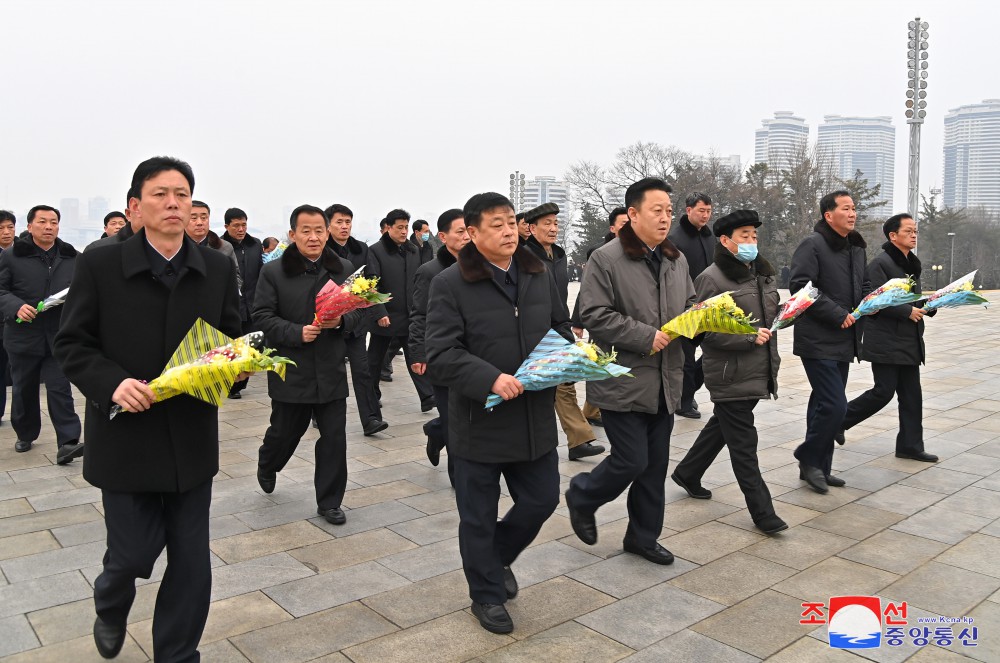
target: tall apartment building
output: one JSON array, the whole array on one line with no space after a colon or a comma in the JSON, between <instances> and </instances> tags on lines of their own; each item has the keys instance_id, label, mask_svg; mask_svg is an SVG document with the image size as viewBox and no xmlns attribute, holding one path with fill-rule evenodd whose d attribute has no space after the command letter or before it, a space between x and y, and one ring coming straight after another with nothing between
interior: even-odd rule
<instances>
[{"instance_id":1,"label":"tall apartment building","mask_svg":"<svg viewBox=\"0 0 1000 663\"><path fill-rule=\"evenodd\" d=\"M563 212L568 210L569 204L569 190L565 182L558 180L553 176L537 176L532 180L526 180L524 186L524 203L521 210L528 210L547 202L552 202L557 204Z\"/></svg>"},{"instance_id":2,"label":"tall apartment building","mask_svg":"<svg viewBox=\"0 0 1000 663\"><path fill-rule=\"evenodd\" d=\"M766 163L774 174L789 167L794 159L808 144L809 128L804 119L788 111L779 111L774 113L774 119L762 119L762 127L755 132L755 150L754 163Z\"/></svg>"},{"instance_id":3,"label":"tall apartment building","mask_svg":"<svg viewBox=\"0 0 1000 663\"><path fill-rule=\"evenodd\" d=\"M1000 99L988 99L979 104L964 105L949 111L944 118L944 145L943 200L945 206L958 208L973 207L984 207L991 211L1000 212Z\"/></svg>"},{"instance_id":4,"label":"tall apartment building","mask_svg":"<svg viewBox=\"0 0 1000 663\"><path fill-rule=\"evenodd\" d=\"M831 167L833 176L846 180L852 179L859 169L870 186L881 185L879 197L871 202L887 202L881 210L891 210L893 205L894 178L895 129L889 116L867 117L825 115L823 124L818 127L817 153Z\"/></svg>"}]
</instances>

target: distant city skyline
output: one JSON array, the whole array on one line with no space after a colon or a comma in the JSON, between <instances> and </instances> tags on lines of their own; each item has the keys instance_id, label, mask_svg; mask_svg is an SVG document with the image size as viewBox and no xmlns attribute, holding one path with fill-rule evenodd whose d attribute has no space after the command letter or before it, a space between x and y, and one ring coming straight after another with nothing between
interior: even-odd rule
<instances>
[{"instance_id":1,"label":"distant city skyline","mask_svg":"<svg viewBox=\"0 0 1000 663\"><path fill-rule=\"evenodd\" d=\"M1000 212L1000 99L985 99L982 103L965 105L950 109L944 120L945 137L942 192L944 206L963 207L982 206L994 212Z\"/></svg>"},{"instance_id":2,"label":"distant city skyline","mask_svg":"<svg viewBox=\"0 0 1000 663\"><path fill-rule=\"evenodd\" d=\"M880 210L881 215L888 216L893 213L895 171L894 167L896 130L890 116L870 117L826 115L823 122L817 129L817 154L828 162L834 176L844 180L852 179L859 170L870 187L880 186L879 196L871 201L887 203Z\"/></svg>"}]
</instances>

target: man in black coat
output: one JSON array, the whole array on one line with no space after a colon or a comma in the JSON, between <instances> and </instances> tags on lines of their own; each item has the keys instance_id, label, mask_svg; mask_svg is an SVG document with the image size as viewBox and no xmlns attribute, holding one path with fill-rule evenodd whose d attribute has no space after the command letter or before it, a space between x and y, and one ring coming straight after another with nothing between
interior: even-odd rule
<instances>
[{"instance_id":1,"label":"man in black coat","mask_svg":"<svg viewBox=\"0 0 1000 663\"><path fill-rule=\"evenodd\" d=\"M442 244L438 251L435 259L423 265L417 270L414 281L413 307L410 313L410 335L411 356L415 363L410 368L419 375L424 375L427 370L425 345L427 308L431 283L436 276L455 263L460 251L469 241L462 210L452 209L441 214L438 220L438 237ZM439 413L438 417L424 424L423 429L427 436L426 451L429 461L436 467L439 463L441 450L447 446L448 426L448 391L446 386L436 384L431 380ZM449 454L447 467L452 486L454 486L454 459Z\"/></svg>"},{"instance_id":2,"label":"man in black coat","mask_svg":"<svg viewBox=\"0 0 1000 663\"><path fill-rule=\"evenodd\" d=\"M449 453L455 457L456 501L460 518L459 544L474 614L485 629L498 633L510 632L514 625L503 603L517 595L517 582L509 567L534 538L558 504L559 479L553 389L527 392L513 375L526 357L551 328L572 340L564 304L552 276L532 253L518 247L515 212L510 200L495 192L473 195L463 208L471 242L459 252L458 263L444 270L431 284L425 340L429 370L435 382L448 388ZM515 505L497 522L501 474L505 480ZM505 402L489 411L483 406L490 393L499 394Z\"/></svg>"},{"instance_id":3,"label":"man in black coat","mask_svg":"<svg viewBox=\"0 0 1000 663\"><path fill-rule=\"evenodd\" d=\"M27 216L29 238L15 240L11 248L0 255L0 310L4 319L3 344L9 358L12 381L11 423L17 435L15 450L20 453L30 450L41 429L39 390L42 381L46 386L48 412L56 433L58 465L65 464L82 455L84 450L80 442L81 424L74 407L71 385L53 355L52 347L64 311L59 307L41 311L36 308L46 298L69 287L78 254L74 247L58 238L60 217L59 211L46 205L32 207Z\"/></svg>"},{"instance_id":4,"label":"man in black coat","mask_svg":"<svg viewBox=\"0 0 1000 663\"><path fill-rule=\"evenodd\" d=\"M874 387L849 403L841 429L849 429L875 414L888 404L894 395L898 396L899 422L895 453L897 457L935 463L939 457L924 451L922 419L922 397L919 368L926 360L923 336L925 315L933 315L936 311L925 313L918 305L904 304L884 309L865 320L861 349L861 359L871 362L874 379ZM920 293L921 262L914 252L918 236L916 224L910 214L893 215L882 226L888 241L882 245L883 251L868 264L867 275L872 289L878 288L890 279L910 277L914 282L913 292Z\"/></svg>"},{"instance_id":5,"label":"man in black coat","mask_svg":"<svg viewBox=\"0 0 1000 663\"><path fill-rule=\"evenodd\" d=\"M865 271L866 262L865 241L855 229L856 209L849 192L840 190L824 195L820 202L821 219L812 233L800 242L792 257L790 290L794 293L810 282L822 293L818 300L798 318L794 326L793 353L800 357L812 389L807 410L807 429L804 442L793 453L799 461L801 477L818 493L828 493L827 486L844 486L843 480L831 475L835 436L847 411L846 387L850 363L859 356L860 331L852 312L861 300L871 289Z\"/></svg>"},{"instance_id":6,"label":"man in black coat","mask_svg":"<svg viewBox=\"0 0 1000 663\"><path fill-rule=\"evenodd\" d=\"M708 224L712 214L712 200L707 194L696 192L688 195L685 201L686 212L672 228L669 238L687 260L690 277L693 282L713 261L715 242ZM676 414L688 418L697 419L701 417L694 394L704 384L703 363L701 358L696 359L696 344L690 339L682 337L677 340L683 349L685 358L683 391L681 397L681 405Z\"/></svg>"},{"instance_id":7,"label":"man in black coat","mask_svg":"<svg viewBox=\"0 0 1000 663\"><path fill-rule=\"evenodd\" d=\"M255 295L257 283L262 265L263 247L261 241L248 234L248 218L246 213L238 208L231 208L226 210L224 217L225 231L221 237L223 241L228 242L233 248L240 279L240 307L244 335L255 330L251 314ZM228 398L237 399L241 398L240 392L247 387L248 379L234 383Z\"/></svg>"},{"instance_id":8,"label":"man in black coat","mask_svg":"<svg viewBox=\"0 0 1000 663\"><path fill-rule=\"evenodd\" d=\"M377 324L372 326L368 349L369 370L372 376L379 375L393 339L397 340L403 349L408 372L420 399L422 412L427 412L436 406L432 386L425 376L417 375L411 368L414 363L408 339L409 331L409 312L413 303L413 281L420 264L417 247L407 240L410 216L405 210L395 209L386 216L387 229L380 239L369 247L369 263L365 270L367 276L379 278L377 289L382 293L391 293L392 298L389 302L372 307L372 315ZM376 397L381 401L381 391L375 383Z\"/></svg>"},{"instance_id":9,"label":"man in black coat","mask_svg":"<svg viewBox=\"0 0 1000 663\"><path fill-rule=\"evenodd\" d=\"M266 494L274 491L277 473L287 464L314 416L321 432L315 447L315 483L318 511L330 524L341 525L346 521L341 505L347 482L346 453L346 399L348 395L346 371L344 334L351 331L368 314L361 309L318 325L314 324L316 294L328 282L343 283L352 272L351 264L327 248L328 220L322 209L305 204L292 211L290 238L293 242L279 259L268 264L262 271L254 307L254 319L278 354L288 357L297 363L283 379L269 372L268 384L272 407L270 422L259 451L258 482Z\"/></svg>"},{"instance_id":10,"label":"man in black coat","mask_svg":"<svg viewBox=\"0 0 1000 663\"><path fill-rule=\"evenodd\" d=\"M419 219L413 222L413 232L409 240L417 247L421 266L434 259L435 251L431 241L430 224L425 220Z\"/></svg>"},{"instance_id":11,"label":"man in black coat","mask_svg":"<svg viewBox=\"0 0 1000 663\"><path fill-rule=\"evenodd\" d=\"M218 411L214 406L183 394L158 403L146 382L158 376L198 318L234 338L241 332L236 274L232 262L219 252L199 247L183 233L190 216L193 173L186 163L167 157L155 157L140 164L132 179L131 218L140 220L142 228L132 239L91 249L78 258L71 294L64 306L63 323L56 338L55 353L67 375L86 397L84 479L102 490L108 548L94 589L97 618L93 631L98 650L105 659L116 656L124 641L127 618L135 596L135 578L148 578L165 545L168 563L159 589L153 619L153 657L158 661L198 661L198 646L210 607L211 563L208 541L212 479L219 470ZM125 409L111 421L108 413L114 404ZM134 330L123 343L122 330Z\"/></svg>"}]
</instances>

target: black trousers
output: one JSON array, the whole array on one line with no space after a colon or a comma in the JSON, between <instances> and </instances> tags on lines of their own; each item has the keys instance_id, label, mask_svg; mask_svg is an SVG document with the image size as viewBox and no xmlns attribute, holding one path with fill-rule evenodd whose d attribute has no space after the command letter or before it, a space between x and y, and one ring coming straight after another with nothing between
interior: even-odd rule
<instances>
[{"instance_id":1,"label":"black trousers","mask_svg":"<svg viewBox=\"0 0 1000 663\"><path fill-rule=\"evenodd\" d=\"M375 392L373 377L369 369L368 359L364 336L349 335L346 339L346 354L349 362L353 389L360 419L363 425L382 418L381 411Z\"/></svg>"},{"instance_id":2,"label":"black trousers","mask_svg":"<svg viewBox=\"0 0 1000 663\"><path fill-rule=\"evenodd\" d=\"M212 482L208 481L184 493L125 493L102 491L107 537L107 549L103 562L103 570L94 583L95 608L98 616L110 624L124 626L136 594L135 579L151 577L154 564L163 549L167 548L167 566L157 594L152 624L154 657L157 662L174 663L200 661L198 647L209 611L212 579L209 546L209 518Z\"/></svg>"},{"instance_id":3,"label":"black trousers","mask_svg":"<svg viewBox=\"0 0 1000 663\"><path fill-rule=\"evenodd\" d=\"M291 458L315 415L320 434L315 445L315 469L314 480L318 507L322 509L340 508L345 493L348 474L346 464L346 399L338 399L327 403L317 404L288 403L272 400L272 411L269 425L259 449L259 468L264 472L280 472Z\"/></svg>"},{"instance_id":4,"label":"black trousers","mask_svg":"<svg viewBox=\"0 0 1000 663\"><path fill-rule=\"evenodd\" d=\"M380 375L381 368L393 339L398 338L404 353L407 370L416 389L422 405L425 405L434 401L433 389L427 377L414 374L410 365L413 363L409 344L406 337L394 337L371 334L369 339L368 352L369 370L373 377ZM376 380L372 380L376 396L380 401L381 397L381 391Z\"/></svg>"},{"instance_id":5,"label":"black trousers","mask_svg":"<svg viewBox=\"0 0 1000 663\"><path fill-rule=\"evenodd\" d=\"M230 394L238 393L243 390L248 386L249 378L235 382L230 390ZM256 330L255 323L251 320L244 320L242 323L242 328L241 333L244 335Z\"/></svg>"},{"instance_id":6,"label":"black trousers","mask_svg":"<svg viewBox=\"0 0 1000 663\"><path fill-rule=\"evenodd\" d=\"M457 508L460 516L459 533L460 550L471 600L482 603L501 604L507 602L503 581L503 566L509 566L534 539L559 502L558 454L554 449L534 461L501 464L476 462L460 458L455 458L455 484ZM501 474L506 481L514 504L498 523L497 517Z\"/></svg>"},{"instance_id":7,"label":"black trousers","mask_svg":"<svg viewBox=\"0 0 1000 663\"><path fill-rule=\"evenodd\" d=\"M401 348L403 339L399 337L392 337L389 347L385 355L384 361L381 370L380 375L387 375L391 376L393 373L393 361L397 353Z\"/></svg>"},{"instance_id":8,"label":"black trousers","mask_svg":"<svg viewBox=\"0 0 1000 663\"><path fill-rule=\"evenodd\" d=\"M754 424L754 409L759 400L718 402L714 404L714 413L674 472L685 483L699 485L704 474L724 447L728 446L734 474L743 493L752 518L756 523L763 518L775 514L770 493L761 475L757 455L758 434Z\"/></svg>"},{"instance_id":9,"label":"black trousers","mask_svg":"<svg viewBox=\"0 0 1000 663\"><path fill-rule=\"evenodd\" d=\"M75 411L70 383L52 355L41 356L13 354L8 357L13 382L11 412L11 422L19 440L32 441L37 439L41 431L40 384L45 383L49 416L55 430L58 446L79 441L81 434L81 422Z\"/></svg>"},{"instance_id":10,"label":"black trousers","mask_svg":"<svg viewBox=\"0 0 1000 663\"><path fill-rule=\"evenodd\" d=\"M795 458L807 465L820 469L827 475L831 473L834 448L834 437L841 428L847 409L846 389L850 363L802 357L801 361L812 389L807 408L807 429L804 441L794 452Z\"/></svg>"},{"instance_id":11,"label":"black trousers","mask_svg":"<svg viewBox=\"0 0 1000 663\"><path fill-rule=\"evenodd\" d=\"M6 412L7 396L7 386L11 384L10 377L9 361L7 353L2 344L2 338L0 338L0 420L2 420Z\"/></svg>"},{"instance_id":12,"label":"black trousers","mask_svg":"<svg viewBox=\"0 0 1000 663\"><path fill-rule=\"evenodd\" d=\"M704 378L701 358L695 359L696 347L690 339L680 337L681 344L685 359L681 403L681 409L686 410L694 407L696 391L704 384Z\"/></svg>"},{"instance_id":13,"label":"black trousers","mask_svg":"<svg viewBox=\"0 0 1000 663\"><path fill-rule=\"evenodd\" d=\"M425 424L424 429L428 436L429 440L439 451L447 448L448 438L448 391L447 387L432 385L439 415ZM454 471L454 459L449 452L447 458L447 466L450 483L454 489L455 484Z\"/></svg>"},{"instance_id":14,"label":"black trousers","mask_svg":"<svg viewBox=\"0 0 1000 663\"><path fill-rule=\"evenodd\" d=\"M896 452L912 454L924 451L922 419L922 393L918 365L900 365L873 363L872 368L874 379L874 387L849 403L842 427L848 429L865 420L879 411L891 401L895 394L898 398L899 430L896 440Z\"/></svg>"},{"instance_id":15,"label":"black trousers","mask_svg":"<svg viewBox=\"0 0 1000 663\"><path fill-rule=\"evenodd\" d=\"M609 455L591 472L578 474L571 480L567 499L573 502L574 507L585 513L592 513L605 504L615 499L628 487L628 502L629 523L626 536L644 548L652 548L662 532L665 501L665 482L669 459L669 443L674 420L661 397L659 411L655 414L624 412L601 409L602 418L611 449Z\"/></svg>"}]
</instances>

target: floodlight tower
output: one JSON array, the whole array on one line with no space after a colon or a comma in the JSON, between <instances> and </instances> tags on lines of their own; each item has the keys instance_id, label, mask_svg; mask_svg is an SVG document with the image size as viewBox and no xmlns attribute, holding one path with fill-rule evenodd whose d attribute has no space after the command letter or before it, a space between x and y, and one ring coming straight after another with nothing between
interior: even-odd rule
<instances>
[{"instance_id":1,"label":"floodlight tower","mask_svg":"<svg viewBox=\"0 0 1000 663\"><path fill-rule=\"evenodd\" d=\"M908 174L908 211L918 225L920 144L920 131L926 115L926 92L928 72L928 23L917 17L908 23L908 44L907 57L908 83L906 92L905 115L910 126Z\"/></svg>"},{"instance_id":2,"label":"floodlight tower","mask_svg":"<svg viewBox=\"0 0 1000 663\"><path fill-rule=\"evenodd\" d=\"M520 171L516 171L510 174L510 201L514 204L516 212L521 212L524 206L526 178Z\"/></svg>"}]
</instances>

